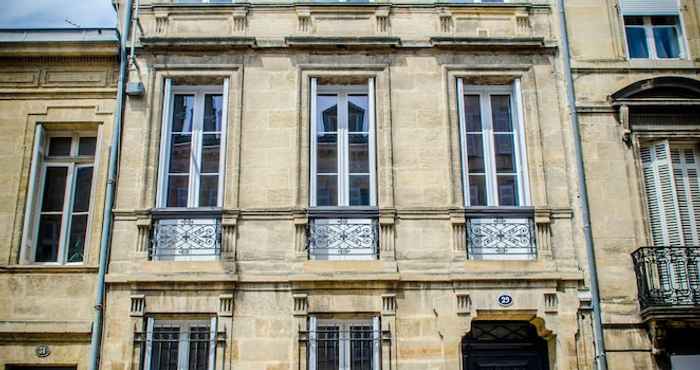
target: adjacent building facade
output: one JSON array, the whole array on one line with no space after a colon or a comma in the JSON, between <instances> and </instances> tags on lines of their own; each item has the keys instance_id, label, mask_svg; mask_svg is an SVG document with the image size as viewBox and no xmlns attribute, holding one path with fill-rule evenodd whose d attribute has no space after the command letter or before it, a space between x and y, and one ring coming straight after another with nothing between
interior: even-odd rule
<instances>
[{"instance_id":1,"label":"adjacent building facade","mask_svg":"<svg viewBox=\"0 0 700 370\"><path fill-rule=\"evenodd\" d=\"M559 12L556 1L476 1L455 3L150 1L141 0L134 12L121 145L106 283L100 368L113 370L358 369L594 369L590 284L579 205L575 154L567 101ZM697 180L697 63L700 5L693 1L570 0L567 5L573 69L601 287L607 359L610 369L692 369L697 354L684 338L692 338L699 279L698 258L690 247L700 236L700 189ZM0 295L5 303L0 312L0 364L9 369L54 366L87 370L109 145L115 107L117 35L110 30L58 31L0 33L0 113L7 170L0 185L5 198ZM114 1L123 25L126 1Z\"/></svg>"}]
</instances>

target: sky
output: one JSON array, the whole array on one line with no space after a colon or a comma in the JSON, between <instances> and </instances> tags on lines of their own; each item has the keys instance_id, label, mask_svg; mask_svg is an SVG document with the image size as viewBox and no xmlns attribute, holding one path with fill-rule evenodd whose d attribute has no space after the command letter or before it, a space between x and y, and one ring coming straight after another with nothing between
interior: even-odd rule
<instances>
[{"instance_id":1,"label":"sky","mask_svg":"<svg viewBox=\"0 0 700 370\"><path fill-rule=\"evenodd\" d=\"M66 19L83 28L101 27L106 28L114 28L116 23L116 16L110 0L0 0L0 28L72 28L77 26L69 24Z\"/></svg>"}]
</instances>

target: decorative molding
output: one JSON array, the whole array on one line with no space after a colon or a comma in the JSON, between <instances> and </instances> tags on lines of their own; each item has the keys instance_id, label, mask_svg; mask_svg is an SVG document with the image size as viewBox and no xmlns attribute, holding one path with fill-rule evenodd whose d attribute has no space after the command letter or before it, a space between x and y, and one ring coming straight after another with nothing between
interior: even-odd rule
<instances>
[{"instance_id":1,"label":"decorative molding","mask_svg":"<svg viewBox=\"0 0 700 370\"><path fill-rule=\"evenodd\" d=\"M538 251L538 255L547 259L552 259L551 232L551 228L552 210L545 208L539 208L535 210L535 216L534 216L536 231L536 240Z\"/></svg>"},{"instance_id":2,"label":"decorative molding","mask_svg":"<svg viewBox=\"0 0 700 370\"><path fill-rule=\"evenodd\" d=\"M144 216L137 218L136 222L137 230L137 240L136 251L141 254L146 254L149 249L149 245L151 241L152 220L150 216Z\"/></svg>"},{"instance_id":3,"label":"decorative molding","mask_svg":"<svg viewBox=\"0 0 700 370\"><path fill-rule=\"evenodd\" d=\"M471 298L469 294L465 292L456 292L457 308L457 315L470 315L471 311Z\"/></svg>"},{"instance_id":4,"label":"decorative molding","mask_svg":"<svg viewBox=\"0 0 700 370\"><path fill-rule=\"evenodd\" d=\"M234 10L232 14L233 18L233 29L234 33L241 33L246 31L247 25L247 13L248 13L247 9L243 8L244 9L238 9Z\"/></svg>"},{"instance_id":5,"label":"decorative molding","mask_svg":"<svg viewBox=\"0 0 700 370\"><path fill-rule=\"evenodd\" d=\"M380 259L391 261L395 260L395 226L396 212L392 209L387 210L381 210L379 218L380 233L379 237Z\"/></svg>"},{"instance_id":6,"label":"decorative molding","mask_svg":"<svg viewBox=\"0 0 700 370\"><path fill-rule=\"evenodd\" d=\"M453 29L454 25L454 20L452 15L449 11L445 9L441 9L438 14L439 20L439 32L446 33L451 33Z\"/></svg>"},{"instance_id":7,"label":"decorative molding","mask_svg":"<svg viewBox=\"0 0 700 370\"><path fill-rule=\"evenodd\" d=\"M382 302L382 316L395 316L397 307L396 300L396 294L384 294L381 296Z\"/></svg>"},{"instance_id":8,"label":"decorative molding","mask_svg":"<svg viewBox=\"0 0 700 370\"><path fill-rule=\"evenodd\" d=\"M389 31L390 23L389 15L390 13L390 7L382 7L376 9L375 15L377 28L377 32L381 33L385 33Z\"/></svg>"},{"instance_id":9,"label":"decorative molding","mask_svg":"<svg viewBox=\"0 0 700 370\"><path fill-rule=\"evenodd\" d=\"M146 304L144 295L132 295L130 298L130 316L135 317L143 317L145 312L145 306Z\"/></svg>"},{"instance_id":10,"label":"decorative molding","mask_svg":"<svg viewBox=\"0 0 700 370\"><path fill-rule=\"evenodd\" d=\"M168 14L166 13L156 13L155 18L155 26L154 33L162 35L162 34L166 33L167 28L168 24Z\"/></svg>"},{"instance_id":11,"label":"decorative molding","mask_svg":"<svg viewBox=\"0 0 700 370\"><path fill-rule=\"evenodd\" d=\"M225 214L222 218L222 256L224 260L235 260L237 249L237 230L238 232L237 224L239 216L238 212L233 214Z\"/></svg>"},{"instance_id":12,"label":"decorative molding","mask_svg":"<svg viewBox=\"0 0 700 370\"><path fill-rule=\"evenodd\" d=\"M619 111L619 121L622 127L622 141L629 145L631 144L630 138L631 134L630 117L629 106L627 105L621 105Z\"/></svg>"},{"instance_id":13,"label":"decorative molding","mask_svg":"<svg viewBox=\"0 0 700 370\"><path fill-rule=\"evenodd\" d=\"M233 315L234 301L233 294L225 294L219 296L219 303L218 316L225 317L232 317Z\"/></svg>"},{"instance_id":14,"label":"decorative molding","mask_svg":"<svg viewBox=\"0 0 700 370\"><path fill-rule=\"evenodd\" d=\"M558 309L558 297L556 293L545 293L544 296L544 309L546 313L556 313Z\"/></svg>"},{"instance_id":15,"label":"decorative molding","mask_svg":"<svg viewBox=\"0 0 700 370\"><path fill-rule=\"evenodd\" d=\"M298 213L293 215L294 227L294 249L295 255L297 259L306 259L307 255L307 238L308 218L305 213Z\"/></svg>"},{"instance_id":16,"label":"decorative molding","mask_svg":"<svg viewBox=\"0 0 700 370\"><path fill-rule=\"evenodd\" d=\"M311 12L310 8L296 8L297 17L298 31L304 33L310 33L312 24L311 21Z\"/></svg>"},{"instance_id":17,"label":"decorative molding","mask_svg":"<svg viewBox=\"0 0 700 370\"><path fill-rule=\"evenodd\" d=\"M518 35L525 36L529 36L531 32L530 20L528 15L516 15L515 19L516 23L516 31Z\"/></svg>"},{"instance_id":18,"label":"decorative molding","mask_svg":"<svg viewBox=\"0 0 700 370\"><path fill-rule=\"evenodd\" d=\"M466 237L467 239L466 230L466 220L465 216L463 212L458 212L450 215L451 233L451 241L454 259L455 260L462 260L466 259Z\"/></svg>"},{"instance_id":19,"label":"decorative molding","mask_svg":"<svg viewBox=\"0 0 700 370\"><path fill-rule=\"evenodd\" d=\"M299 294L293 294L293 316L308 316L308 294Z\"/></svg>"}]
</instances>

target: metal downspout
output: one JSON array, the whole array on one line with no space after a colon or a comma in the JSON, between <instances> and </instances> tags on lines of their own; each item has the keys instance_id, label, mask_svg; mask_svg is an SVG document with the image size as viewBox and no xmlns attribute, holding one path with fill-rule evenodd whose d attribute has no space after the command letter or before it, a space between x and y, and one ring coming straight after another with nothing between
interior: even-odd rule
<instances>
[{"instance_id":1,"label":"metal downspout","mask_svg":"<svg viewBox=\"0 0 700 370\"><path fill-rule=\"evenodd\" d=\"M105 279L110 251L112 220L112 211L114 204L114 197L123 117L125 88L127 76L127 68L128 58L126 46L131 24L132 0L126 0L125 13L120 39L119 53L120 61L118 86L111 144L110 148L107 184L100 244L100 255L95 310L95 318L92 329L89 370L98 370L100 366L100 357L102 338L104 307Z\"/></svg>"},{"instance_id":2,"label":"metal downspout","mask_svg":"<svg viewBox=\"0 0 700 370\"><path fill-rule=\"evenodd\" d=\"M560 14L560 24L562 44L562 52L567 93L567 97L570 113L570 121L574 141L580 204L586 248L591 287L593 318L593 333L595 349L595 357L597 370L607 370L607 361L606 357L603 331L597 268L590 216L589 204L581 137L576 109L575 88L572 75L568 32L564 0L557 0Z\"/></svg>"}]
</instances>

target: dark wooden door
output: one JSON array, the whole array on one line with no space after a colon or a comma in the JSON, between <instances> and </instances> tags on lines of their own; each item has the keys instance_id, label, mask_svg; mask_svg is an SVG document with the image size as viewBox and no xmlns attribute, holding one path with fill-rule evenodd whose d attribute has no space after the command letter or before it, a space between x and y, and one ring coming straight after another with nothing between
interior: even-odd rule
<instances>
[{"instance_id":1,"label":"dark wooden door","mask_svg":"<svg viewBox=\"0 0 700 370\"><path fill-rule=\"evenodd\" d=\"M499 321L481 322L475 321L472 325L472 331L463 338L462 345L463 364L464 370L548 370L548 359L546 341L539 337L535 328L527 322Z\"/></svg>"}]
</instances>

